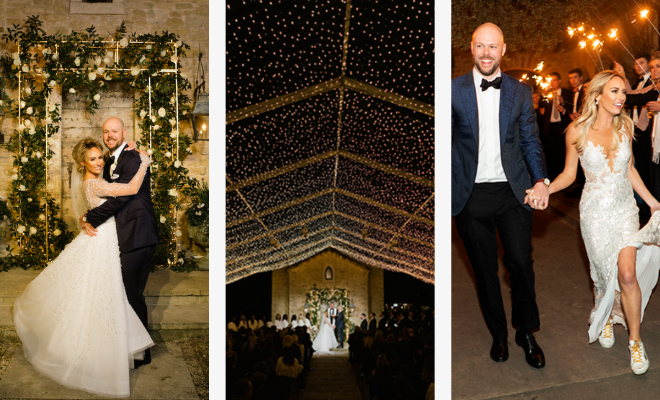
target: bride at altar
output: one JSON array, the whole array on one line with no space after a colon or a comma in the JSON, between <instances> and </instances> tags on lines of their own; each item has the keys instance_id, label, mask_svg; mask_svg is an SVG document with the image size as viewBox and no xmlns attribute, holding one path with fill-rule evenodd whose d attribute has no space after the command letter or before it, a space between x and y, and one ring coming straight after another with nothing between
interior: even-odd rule
<instances>
[{"instance_id":1,"label":"bride at altar","mask_svg":"<svg viewBox=\"0 0 660 400\"><path fill-rule=\"evenodd\" d=\"M323 320L319 329L319 333L313 342L313 347L316 352L320 354L325 353L329 353L331 349L337 347L338 343L335 337L334 331L334 327L329 321L328 317L328 313L326 310L323 315Z\"/></svg>"}]
</instances>

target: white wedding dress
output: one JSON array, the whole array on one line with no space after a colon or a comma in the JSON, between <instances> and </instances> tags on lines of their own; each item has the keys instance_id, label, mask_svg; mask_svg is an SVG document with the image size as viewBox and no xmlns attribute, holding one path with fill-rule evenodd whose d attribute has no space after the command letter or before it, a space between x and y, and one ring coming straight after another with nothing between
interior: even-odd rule
<instances>
[{"instance_id":1,"label":"white wedding dress","mask_svg":"<svg viewBox=\"0 0 660 400\"><path fill-rule=\"evenodd\" d=\"M134 355L152 346L151 338L127 300L122 278L115 220L113 216L98 227L97 236L93 237L81 232L41 274L31 282L17 299L14 306L14 321L16 330L23 344L25 357L38 372L53 379L62 385L100 395L115 397L130 397L129 369L133 368ZM108 183L101 179L90 179L82 183L89 208L98 206L105 201L102 196L123 196L128 186L141 183L149 160L144 157L139 172L130 184Z\"/></svg>"},{"instance_id":2,"label":"white wedding dress","mask_svg":"<svg viewBox=\"0 0 660 400\"><path fill-rule=\"evenodd\" d=\"M338 345L333 328L329 324L327 317L323 316L323 321L319 330L319 333L313 342L313 347L316 352L320 354L329 353L331 349L336 348Z\"/></svg>"},{"instance_id":3,"label":"white wedding dress","mask_svg":"<svg viewBox=\"0 0 660 400\"><path fill-rule=\"evenodd\" d=\"M620 288L618 282L618 256L623 247L634 246L638 248L636 260L636 273L642 296L641 317L658 280L658 274L660 267L660 233L660 212L655 213L644 228L639 230L638 208L634 197L632 185L628 177L628 165L631 155L629 138L623 133L622 138L611 169L602 147L587 143L587 147L579 157L586 179L579 207L581 231L590 264L590 272L594 285L595 304L590 316L589 343L596 341L611 314L614 323L626 324L620 301Z\"/></svg>"}]
</instances>

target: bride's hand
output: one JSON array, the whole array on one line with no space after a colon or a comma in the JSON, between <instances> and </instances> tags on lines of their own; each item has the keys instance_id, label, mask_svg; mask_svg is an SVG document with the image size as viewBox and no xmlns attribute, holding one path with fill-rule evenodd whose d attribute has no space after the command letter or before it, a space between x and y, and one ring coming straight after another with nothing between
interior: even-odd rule
<instances>
[{"instance_id":1,"label":"bride's hand","mask_svg":"<svg viewBox=\"0 0 660 400\"><path fill-rule=\"evenodd\" d=\"M134 150L138 147L137 146L135 141L131 141L127 143L127 150Z\"/></svg>"},{"instance_id":2,"label":"bride's hand","mask_svg":"<svg viewBox=\"0 0 660 400\"><path fill-rule=\"evenodd\" d=\"M655 203L657 204L650 206L650 210L651 216L657 211L660 211L660 203L658 202Z\"/></svg>"}]
</instances>

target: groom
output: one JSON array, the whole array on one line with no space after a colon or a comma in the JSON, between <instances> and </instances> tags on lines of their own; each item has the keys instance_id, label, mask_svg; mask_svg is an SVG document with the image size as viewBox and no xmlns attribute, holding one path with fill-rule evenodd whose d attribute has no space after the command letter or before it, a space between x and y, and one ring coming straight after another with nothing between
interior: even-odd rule
<instances>
[{"instance_id":1,"label":"groom","mask_svg":"<svg viewBox=\"0 0 660 400\"><path fill-rule=\"evenodd\" d=\"M536 302L531 252L532 212L525 199L527 189L533 186L534 194L538 199L532 202L531 207L543 209L548 205L549 183L543 150L539 139L531 87L501 72L500 63L506 50L501 29L494 24L486 23L477 28L473 34L471 45L475 66L469 73L452 80L452 211L458 232L464 244L474 273L478 296L484 318L493 339L489 358L501 362L508 360L507 326L498 273L497 231L504 249L504 263L511 275L512 309L512 322L517 328L514 341L523 348L527 363L534 368L544 368L545 358L531 331L539 327L539 313Z\"/></svg>"},{"instance_id":2,"label":"groom","mask_svg":"<svg viewBox=\"0 0 660 400\"><path fill-rule=\"evenodd\" d=\"M158 238L155 214L151 200L150 187L150 171L147 169L142 185L136 195L110 198L100 206L88 211L81 219L81 225L89 236L96 236L96 227L115 215L123 279L128 301L147 330L148 323L147 307L143 293L150 272ZM126 150L126 130L121 119L113 117L103 123L103 141L109 151L106 157L103 177L107 182L129 183L139 169L141 162L138 152ZM146 349L143 360L134 360L134 367L149 364L151 360L150 349Z\"/></svg>"}]
</instances>

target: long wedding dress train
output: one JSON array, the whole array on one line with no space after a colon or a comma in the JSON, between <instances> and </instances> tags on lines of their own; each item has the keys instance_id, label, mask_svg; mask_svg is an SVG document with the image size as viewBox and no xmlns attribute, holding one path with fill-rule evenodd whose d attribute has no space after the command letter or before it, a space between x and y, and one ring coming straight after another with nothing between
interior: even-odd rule
<instances>
[{"instance_id":1,"label":"long wedding dress train","mask_svg":"<svg viewBox=\"0 0 660 400\"><path fill-rule=\"evenodd\" d=\"M636 273L642 296L641 317L657 282L660 265L660 212L655 213L644 228L639 230L638 210L631 183L628 177L628 165L631 155L629 140L624 133L611 169L602 148L590 142L579 158L585 174L586 180L580 204L580 223L582 235L590 263L590 272L594 285L595 304L589 317L589 343L596 341L611 314L614 322L625 324L625 318L621 306L618 279L618 257L621 250L628 246L637 246Z\"/></svg>"},{"instance_id":2,"label":"long wedding dress train","mask_svg":"<svg viewBox=\"0 0 660 400\"><path fill-rule=\"evenodd\" d=\"M335 337L334 331L328 323L326 318L324 316L324 320L321 324L321 328L319 329L319 333L313 342L313 347L316 352L320 354L325 353L329 353L331 349L337 347L338 343Z\"/></svg>"},{"instance_id":3,"label":"long wedding dress train","mask_svg":"<svg viewBox=\"0 0 660 400\"><path fill-rule=\"evenodd\" d=\"M115 219L112 217L97 228L97 236L93 237L81 232L42 273L29 284L14 304L14 325L23 345L25 357L37 371L65 386L100 395L115 397L130 397L129 369L133 368L134 355L154 345L151 338L127 300L122 275ZM88 203L92 206L98 206L104 201L99 195L112 195L111 185L106 182L84 182L84 187Z\"/></svg>"}]
</instances>

